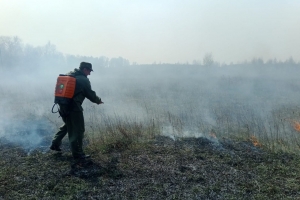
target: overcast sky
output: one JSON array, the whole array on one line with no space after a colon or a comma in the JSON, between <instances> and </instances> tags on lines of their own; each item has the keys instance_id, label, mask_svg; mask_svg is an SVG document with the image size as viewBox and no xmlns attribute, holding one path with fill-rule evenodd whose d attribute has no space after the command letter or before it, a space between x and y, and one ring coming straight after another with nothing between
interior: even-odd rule
<instances>
[{"instance_id":1,"label":"overcast sky","mask_svg":"<svg viewBox=\"0 0 300 200\"><path fill-rule=\"evenodd\" d=\"M0 36L19 36L25 44L30 44L35 46L44 45L49 41L56 46L58 51L69 54L92 56L122 57L140 63L167 62L171 63L201 60L206 53L212 53L215 60L226 63L250 60L255 57L260 57L266 60L272 58L284 60L292 56L296 61L300 61L300 1L295 0L178 0L49 0L0 0Z\"/></svg>"}]
</instances>

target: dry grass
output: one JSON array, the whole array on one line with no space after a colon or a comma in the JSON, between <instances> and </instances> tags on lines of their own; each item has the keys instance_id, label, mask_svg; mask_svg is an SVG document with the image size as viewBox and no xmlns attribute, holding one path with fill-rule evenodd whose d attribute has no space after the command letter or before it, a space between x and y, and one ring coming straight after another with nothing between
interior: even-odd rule
<instances>
[{"instance_id":1,"label":"dry grass","mask_svg":"<svg viewBox=\"0 0 300 200\"><path fill-rule=\"evenodd\" d=\"M0 155L0 198L7 199L295 199L300 198L300 157L300 134L297 129L297 125L300 121L300 109L298 103L298 96L288 89L284 95L271 90L278 80L271 79L265 83L265 79L242 77L218 77L213 70L205 77L195 69L195 75L186 69L182 73L170 74L170 78L165 80L166 74L153 72L138 78L136 74L124 74L117 85L113 85L102 93L109 94L117 88L131 88L120 90L120 99L115 94L108 96L101 108L85 103L86 134L84 151L92 155L92 161L81 165L74 165L69 149L67 140L64 140L63 155L47 151L54 131L48 126L57 128L61 123L57 116L44 114L46 98L41 103L37 100L28 98L28 104L20 104L24 101L18 95L13 101L1 102L1 111L7 115L0 123L8 123L0 134L9 133L10 143L1 138ZM37 148L25 148L27 143L13 142L21 132L27 140L26 134L32 133L32 125L40 125L35 127L36 135L42 139ZM291 84L284 80L280 84ZM247 93L250 87L255 88ZM294 84L294 90L299 88ZM6 89L0 88L6 94ZM104 79L100 84L105 85ZM35 106L31 107L32 101Z\"/></svg>"},{"instance_id":2,"label":"dry grass","mask_svg":"<svg viewBox=\"0 0 300 200\"><path fill-rule=\"evenodd\" d=\"M226 139L212 141L205 138L190 138L180 139L175 141L167 137L158 136L151 141L140 143L126 143L126 141L102 144L102 151L96 150L93 142L87 145L85 150L93 156L91 161L75 166L70 153L57 154L49 152L34 151L29 155L20 148L13 146L1 145L0 152L1 156L0 175L0 198L7 199L295 199L300 198L300 159L299 155L280 152L274 153L267 151L262 148L254 146L250 141L237 141ZM65 151L67 146L63 146Z\"/></svg>"}]
</instances>

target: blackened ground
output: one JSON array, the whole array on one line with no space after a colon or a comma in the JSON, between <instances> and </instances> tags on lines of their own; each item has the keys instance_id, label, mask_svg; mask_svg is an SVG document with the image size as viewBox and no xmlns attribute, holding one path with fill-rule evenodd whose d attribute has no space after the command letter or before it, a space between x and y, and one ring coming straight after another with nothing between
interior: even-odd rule
<instances>
[{"instance_id":1,"label":"blackened ground","mask_svg":"<svg viewBox=\"0 0 300 200\"><path fill-rule=\"evenodd\" d=\"M117 145L107 145L101 153L95 151L87 145L85 150L92 155L92 159L78 163L74 162L67 146L63 147L63 153L43 152L36 149L29 154L23 148L3 142L0 147L0 199L141 199L300 199L300 159L299 155L284 153L272 153L254 146L250 141L235 141L228 139L223 139L219 141L205 138L187 138L174 141L167 137L160 137L147 143L132 144L119 149Z\"/></svg>"}]
</instances>

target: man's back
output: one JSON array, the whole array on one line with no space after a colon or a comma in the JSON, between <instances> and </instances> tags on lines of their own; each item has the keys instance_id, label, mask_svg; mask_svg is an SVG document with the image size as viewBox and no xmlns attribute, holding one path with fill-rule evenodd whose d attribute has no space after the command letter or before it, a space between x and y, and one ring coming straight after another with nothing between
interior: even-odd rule
<instances>
[{"instance_id":1,"label":"man's back","mask_svg":"<svg viewBox=\"0 0 300 200\"><path fill-rule=\"evenodd\" d=\"M74 76L76 79L76 84L75 91L74 95L73 100L69 108L70 108L71 111L83 111L82 104L85 98L88 98L91 102L96 103L100 103L101 101L99 97L96 94L91 88L91 85L89 80L85 74L80 70L78 69L74 69L74 71L69 72L68 75Z\"/></svg>"}]
</instances>

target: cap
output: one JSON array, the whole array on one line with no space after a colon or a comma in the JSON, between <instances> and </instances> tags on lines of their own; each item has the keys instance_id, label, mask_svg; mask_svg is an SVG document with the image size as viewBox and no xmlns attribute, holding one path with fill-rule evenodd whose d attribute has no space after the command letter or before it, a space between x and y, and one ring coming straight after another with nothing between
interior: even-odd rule
<instances>
[{"instance_id":1,"label":"cap","mask_svg":"<svg viewBox=\"0 0 300 200\"><path fill-rule=\"evenodd\" d=\"M92 64L90 63L85 62L81 62L80 65L79 69L84 70L82 69L86 68L90 70L93 71L92 66Z\"/></svg>"}]
</instances>

